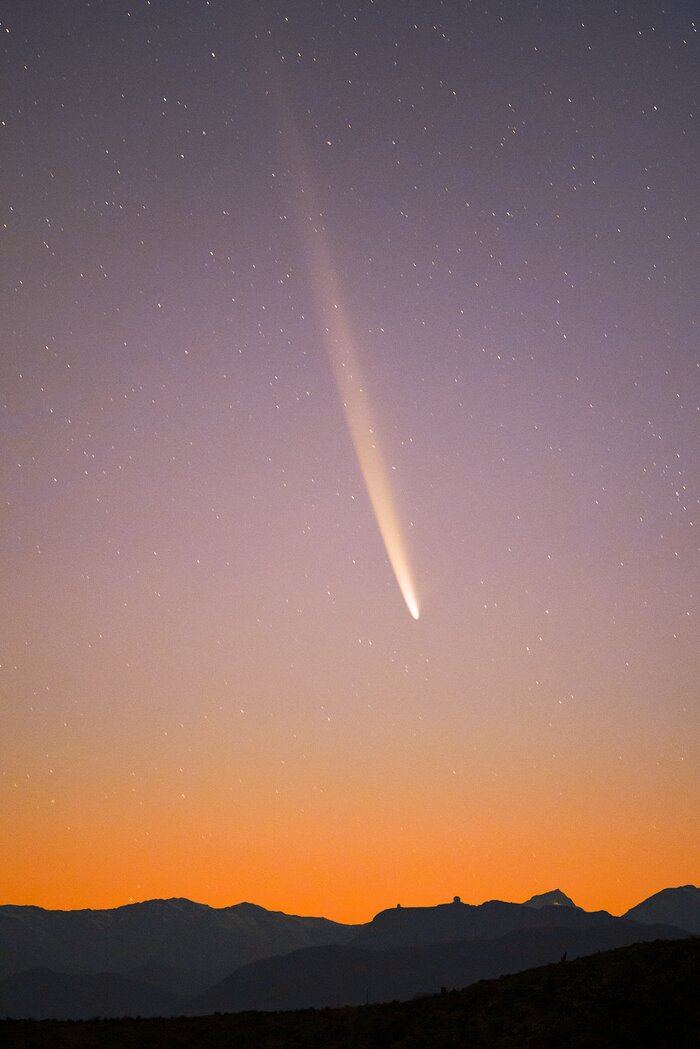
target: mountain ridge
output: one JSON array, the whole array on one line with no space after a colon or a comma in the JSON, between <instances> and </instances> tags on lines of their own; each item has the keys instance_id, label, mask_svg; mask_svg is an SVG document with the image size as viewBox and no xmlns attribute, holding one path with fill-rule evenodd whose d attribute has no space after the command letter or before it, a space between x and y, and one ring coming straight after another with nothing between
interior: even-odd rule
<instances>
[{"instance_id":1,"label":"mountain ridge","mask_svg":"<svg viewBox=\"0 0 700 1049\"><path fill-rule=\"evenodd\" d=\"M172 907L177 904L183 904L191 910L206 910L214 913L251 911L306 921L321 921L348 928L357 928L369 922L344 922L318 915L300 915L244 900L219 907L180 896L167 897L153 897L145 900L131 901L111 907L50 908L35 904L0 903L0 913L9 910L61 915L111 914L129 911L153 905ZM405 907L400 904L382 909L375 913L374 917L387 911L402 909L430 909L434 907L449 907L456 904L471 907L478 907L488 903L510 903L522 906L551 904L571 907L584 910L559 888L532 895L526 901L510 901L491 898L476 904L465 903L457 894L451 900L431 905L420 905ZM700 896L700 888L690 883L682 886L662 888L615 917L625 917L633 910L659 898L684 893ZM601 909L587 913L613 913Z\"/></svg>"},{"instance_id":2,"label":"mountain ridge","mask_svg":"<svg viewBox=\"0 0 700 1049\"><path fill-rule=\"evenodd\" d=\"M0 906L0 975L43 966L68 973L86 971L127 971L145 963L159 961L166 965L225 973L258 957L287 952L301 947L349 940L356 928L322 918L288 915L249 904L239 904L224 908L214 908L181 898L123 905L119 908L98 910L56 911L13 905Z\"/></svg>"},{"instance_id":3,"label":"mountain ridge","mask_svg":"<svg viewBox=\"0 0 700 1049\"><path fill-rule=\"evenodd\" d=\"M64 1018L132 1013L161 1016L164 1011L288 1008L356 1003L370 997L369 984L381 995L409 995L430 989L430 978L452 986L580 954L654 938L675 939L689 935L682 921L693 923L700 890L689 886L661 891L621 916L579 909L559 888L518 903L493 900L477 905L463 903L460 898L431 907L394 907L379 912L369 923L348 926L322 918L289 915L247 902L217 909L179 897L149 901L106 910L55 911L12 905L0 906L0 1014L44 1017L49 1006ZM224 985L217 1000L215 987Z\"/></svg>"},{"instance_id":4,"label":"mountain ridge","mask_svg":"<svg viewBox=\"0 0 700 1049\"><path fill-rule=\"evenodd\" d=\"M700 935L700 888L691 884L663 889L628 910L623 916L641 922L670 921L696 935Z\"/></svg>"}]
</instances>

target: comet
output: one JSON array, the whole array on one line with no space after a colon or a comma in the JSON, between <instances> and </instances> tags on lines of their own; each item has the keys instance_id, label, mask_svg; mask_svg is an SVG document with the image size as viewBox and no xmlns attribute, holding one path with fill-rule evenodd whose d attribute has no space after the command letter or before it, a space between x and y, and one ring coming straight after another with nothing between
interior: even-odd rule
<instances>
[{"instance_id":1,"label":"comet","mask_svg":"<svg viewBox=\"0 0 700 1049\"><path fill-rule=\"evenodd\" d=\"M319 313L323 319L325 343L348 428L376 521L388 558L407 608L414 620L419 620L420 608L410 569L407 548L393 494L385 457L382 453L370 399L364 381L350 326L341 303L337 279L323 233L317 230L311 242L312 275Z\"/></svg>"},{"instance_id":2,"label":"comet","mask_svg":"<svg viewBox=\"0 0 700 1049\"><path fill-rule=\"evenodd\" d=\"M385 459L381 451L371 403L363 380L351 328L342 305L342 296L322 222L310 222L309 211L319 216L311 181L304 162L289 95L288 85L281 85L268 96L275 108L282 133L280 147L297 187L295 199L289 203L298 220L300 236L307 247L312 288L318 315L324 327L324 340L347 424L375 518L388 558L407 608L413 619L418 621L420 614L419 603L410 568L406 544L394 498ZM307 205L302 216L301 200Z\"/></svg>"}]
</instances>

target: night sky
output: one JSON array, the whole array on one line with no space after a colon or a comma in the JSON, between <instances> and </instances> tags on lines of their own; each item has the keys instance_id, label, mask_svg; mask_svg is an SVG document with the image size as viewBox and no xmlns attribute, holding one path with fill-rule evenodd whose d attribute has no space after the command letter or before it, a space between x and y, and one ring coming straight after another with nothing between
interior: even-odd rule
<instances>
[{"instance_id":1,"label":"night sky","mask_svg":"<svg viewBox=\"0 0 700 1049\"><path fill-rule=\"evenodd\" d=\"M696 2L319 0L261 3L218 0L4 0L0 8L0 427L0 902L74 909L181 895L220 907L246 900L279 910L363 922L384 906L524 898L559 885L582 906L619 912L663 887L697 880L700 641L700 20Z\"/></svg>"}]
</instances>

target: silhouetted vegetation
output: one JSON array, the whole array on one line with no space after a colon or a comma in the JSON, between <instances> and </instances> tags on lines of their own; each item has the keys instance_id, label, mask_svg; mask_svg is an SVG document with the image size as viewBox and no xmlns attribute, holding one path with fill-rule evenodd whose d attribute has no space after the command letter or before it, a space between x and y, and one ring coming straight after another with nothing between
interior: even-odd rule
<instances>
[{"instance_id":1,"label":"silhouetted vegetation","mask_svg":"<svg viewBox=\"0 0 700 1049\"><path fill-rule=\"evenodd\" d=\"M252 1012L195 1018L68 1021L0 1021L0 1044L6 1049L95 1049L103 1047L147 1047L154 1049L349 1049L605 1049L696 1049L700 1042L700 997L697 993L700 964L700 939L643 943L478 984L414 1001L348 1008L277 1013Z\"/></svg>"}]
</instances>

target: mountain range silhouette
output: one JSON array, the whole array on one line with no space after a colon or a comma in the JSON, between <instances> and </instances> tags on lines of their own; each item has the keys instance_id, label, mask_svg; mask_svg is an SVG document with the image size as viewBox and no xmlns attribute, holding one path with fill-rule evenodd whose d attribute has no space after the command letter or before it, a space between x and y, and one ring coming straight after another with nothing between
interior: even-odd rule
<instances>
[{"instance_id":1,"label":"mountain range silhouette","mask_svg":"<svg viewBox=\"0 0 700 1049\"><path fill-rule=\"evenodd\" d=\"M78 1019L93 1017L196 1015L252 1009L269 1010L348 1005L413 997L554 962L643 941L680 939L700 932L700 889L690 885L665 889L616 917L604 911L586 912L558 889L534 897L520 904L493 900L474 907L458 899L432 907L397 907L382 911L364 925L345 925L322 918L292 916L246 903L216 909L184 899L154 900L108 910L55 911L12 905L0 906L0 1017Z\"/></svg>"}]
</instances>

